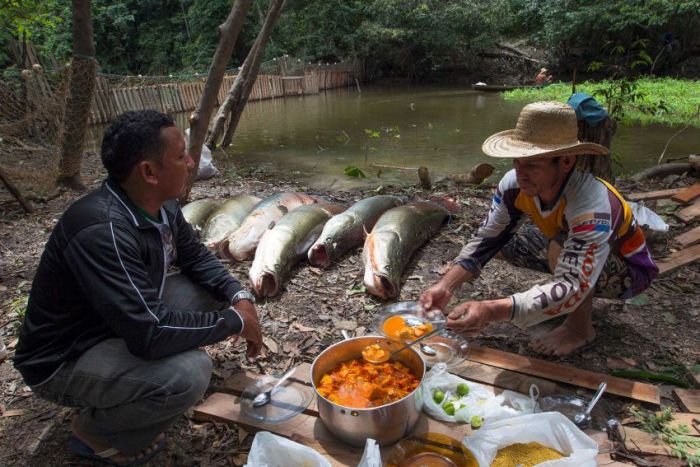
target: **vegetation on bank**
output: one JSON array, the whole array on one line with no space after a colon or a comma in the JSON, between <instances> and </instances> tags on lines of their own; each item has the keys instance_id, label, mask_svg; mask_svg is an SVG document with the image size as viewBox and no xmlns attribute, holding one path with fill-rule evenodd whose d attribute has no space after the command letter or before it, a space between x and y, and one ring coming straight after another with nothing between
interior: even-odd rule
<instances>
[{"instance_id":1,"label":"vegetation on bank","mask_svg":"<svg viewBox=\"0 0 700 467\"><path fill-rule=\"evenodd\" d=\"M627 99L618 93L617 97L622 99L622 114L619 119L625 125L636 123L646 124L657 123L672 125L688 125L700 127L700 81L672 79L668 78L642 78L629 83L632 87L632 96ZM555 83L542 88L526 88L505 92L505 99L527 102L550 100L565 102L571 94L572 88L571 83ZM607 106L611 90L619 89L619 84L613 81L606 80L598 82L586 82L575 85L577 92L585 92L595 97L598 101Z\"/></svg>"}]
</instances>

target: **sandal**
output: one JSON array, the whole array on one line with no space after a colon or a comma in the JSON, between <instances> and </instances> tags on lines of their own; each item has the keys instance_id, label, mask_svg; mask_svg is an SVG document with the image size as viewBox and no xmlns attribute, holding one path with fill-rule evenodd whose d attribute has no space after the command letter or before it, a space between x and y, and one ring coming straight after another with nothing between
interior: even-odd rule
<instances>
[{"instance_id":1,"label":"sandal","mask_svg":"<svg viewBox=\"0 0 700 467\"><path fill-rule=\"evenodd\" d=\"M68 442L68 449L73 453L88 459L112 466L126 467L140 465L144 464L148 462L165 448L165 438L158 441L152 451L140 458L122 463L110 459L121 452L115 448L111 448L98 452L96 452L80 439L72 435Z\"/></svg>"}]
</instances>

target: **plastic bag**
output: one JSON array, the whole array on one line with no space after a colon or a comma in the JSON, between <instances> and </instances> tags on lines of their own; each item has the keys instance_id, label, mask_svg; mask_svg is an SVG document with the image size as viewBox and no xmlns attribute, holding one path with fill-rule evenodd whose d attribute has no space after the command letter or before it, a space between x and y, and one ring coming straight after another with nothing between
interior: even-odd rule
<instances>
[{"instance_id":1,"label":"plastic bag","mask_svg":"<svg viewBox=\"0 0 700 467\"><path fill-rule=\"evenodd\" d=\"M493 421L512 417L524 413L532 413L534 407L531 399L520 394L510 391L505 391L497 396L493 392L493 388L466 380L447 372L444 364L436 364L428 373L424 382L425 393L424 404L424 410L433 417L440 420L465 423L470 423L475 416L486 421ZM460 397L457 393L457 387L461 384L466 384L469 389L468 394ZM443 407L445 403L451 401L455 410L454 415L449 415ZM434 395L436 390L443 391L444 399L439 403L435 402Z\"/></svg>"},{"instance_id":2,"label":"plastic bag","mask_svg":"<svg viewBox=\"0 0 700 467\"><path fill-rule=\"evenodd\" d=\"M212 158L212 154L210 149L206 145L202 145L200 158L198 170L197 175L197 180L205 180L213 177L219 175L218 169L213 165ZM190 130L189 128L184 131L189 142L190 134Z\"/></svg>"},{"instance_id":3,"label":"plastic bag","mask_svg":"<svg viewBox=\"0 0 700 467\"><path fill-rule=\"evenodd\" d=\"M256 434L251 447L246 467L286 467L294 465L309 467L331 467L330 462L313 449L283 437L275 435L269 432L262 431Z\"/></svg>"},{"instance_id":4,"label":"plastic bag","mask_svg":"<svg viewBox=\"0 0 700 467\"><path fill-rule=\"evenodd\" d=\"M669 230L669 225L659 216L653 211L642 204L628 201L627 202L631 209L637 222L641 226L646 226L652 230L661 231L665 232Z\"/></svg>"},{"instance_id":5,"label":"plastic bag","mask_svg":"<svg viewBox=\"0 0 700 467\"><path fill-rule=\"evenodd\" d=\"M538 466L555 467L596 467L595 459L598 453L598 447L596 442L586 435L568 419L558 412L547 412L535 414L523 415L494 422L488 422L472 435L464 438L463 443L474 455L481 467L489 467L500 449L516 443L524 443L537 442L547 447L555 449L567 457L538 464Z\"/></svg>"},{"instance_id":6,"label":"plastic bag","mask_svg":"<svg viewBox=\"0 0 700 467\"><path fill-rule=\"evenodd\" d=\"M382 467L381 455L379 446L374 439L368 438L366 441L365 449L362 457L357 467Z\"/></svg>"}]
</instances>

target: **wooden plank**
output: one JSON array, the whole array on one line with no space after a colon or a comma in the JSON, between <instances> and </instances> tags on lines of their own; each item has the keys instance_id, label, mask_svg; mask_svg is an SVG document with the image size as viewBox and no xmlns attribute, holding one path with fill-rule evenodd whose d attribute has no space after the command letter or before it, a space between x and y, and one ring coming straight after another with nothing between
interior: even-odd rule
<instances>
[{"instance_id":1,"label":"wooden plank","mask_svg":"<svg viewBox=\"0 0 700 467\"><path fill-rule=\"evenodd\" d=\"M674 189L669 189L646 192L635 193L624 195L624 198L631 201L648 201L662 199L666 199L672 197L683 190L680 188L672 188Z\"/></svg>"},{"instance_id":2,"label":"wooden plank","mask_svg":"<svg viewBox=\"0 0 700 467\"><path fill-rule=\"evenodd\" d=\"M691 263L699 259L700 257L700 244L695 245L673 253L669 256L656 263L659 268L659 276L667 275L681 267Z\"/></svg>"},{"instance_id":3,"label":"wooden plank","mask_svg":"<svg viewBox=\"0 0 700 467\"><path fill-rule=\"evenodd\" d=\"M691 389L693 390L678 389L678 388L673 390L673 394L679 403L682 408L687 412L696 413L694 414L700 413L700 390Z\"/></svg>"},{"instance_id":4,"label":"wooden plank","mask_svg":"<svg viewBox=\"0 0 700 467\"><path fill-rule=\"evenodd\" d=\"M681 412L673 414L673 420L667 425L672 428L677 428L683 425L687 426L691 430L687 435L693 436L700 437L700 415L693 413L684 413Z\"/></svg>"},{"instance_id":5,"label":"wooden plank","mask_svg":"<svg viewBox=\"0 0 700 467\"><path fill-rule=\"evenodd\" d=\"M693 201L700 196L700 183L696 183L691 186L684 189L675 195L670 198L677 203L684 204L688 204Z\"/></svg>"},{"instance_id":6,"label":"wooden plank","mask_svg":"<svg viewBox=\"0 0 700 467\"><path fill-rule=\"evenodd\" d=\"M478 362L517 372L591 389L596 389L601 382L607 382L607 392L613 394L637 400L656 404L660 404L660 395L658 387L650 384L633 381L608 375L575 368L561 364L528 357L493 349L473 345L470 349L469 360Z\"/></svg>"},{"instance_id":7,"label":"wooden plank","mask_svg":"<svg viewBox=\"0 0 700 467\"><path fill-rule=\"evenodd\" d=\"M682 247L686 247L694 245L700 242L700 226L699 226L675 237L673 241Z\"/></svg>"},{"instance_id":8,"label":"wooden plank","mask_svg":"<svg viewBox=\"0 0 700 467\"><path fill-rule=\"evenodd\" d=\"M556 383L548 380L519 373L472 361L466 361L451 370L449 372L469 380L525 394L529 394L529 389L532 384L536 384L542 396L570 393L571 391Z\"/></svg>"},{"instance_id":9,"label":"wooden plank","mask_svg":"<svg viewBox=\"0 0 700 467\"><path fill-rule=\"evenodd\" d=\"M687 223L693 220L696 216L700 215L700 201L696 201L695 203L677 212L672 213L678 218Z\"/></svg>"}]
</instances>

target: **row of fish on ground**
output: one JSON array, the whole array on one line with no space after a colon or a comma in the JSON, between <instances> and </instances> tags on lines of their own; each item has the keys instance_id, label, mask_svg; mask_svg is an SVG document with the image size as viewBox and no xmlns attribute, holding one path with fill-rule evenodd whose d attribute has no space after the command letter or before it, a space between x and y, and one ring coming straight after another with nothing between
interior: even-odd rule
<instances>
[{"instance_id":1,"label":"row of fish on ground","mask_svg":"<svg viewBox=\"0 0 700 467\"><path fill-rule=\"evenodd\" d=\"M362 199L351 205L330 202L322 198L298 192L281 192L262 199L249 195L240 195L224 200L203 199L191 202L182 208L184 216L210 250L219 252L222 258L243 261L253 259L249 275L255 294L260 297L274 296L279 293L286 276L293 266L306 257L312 266L326 268L348 251L363 244L364 282L367 291L376 296L387 299L398 297L400 290L400 280L404 269L415 251L437 233L447 218L458 209L457 203L447 198L424 201L407 201L399 196L379 195Z\"/></svg>"}]
</instances>

